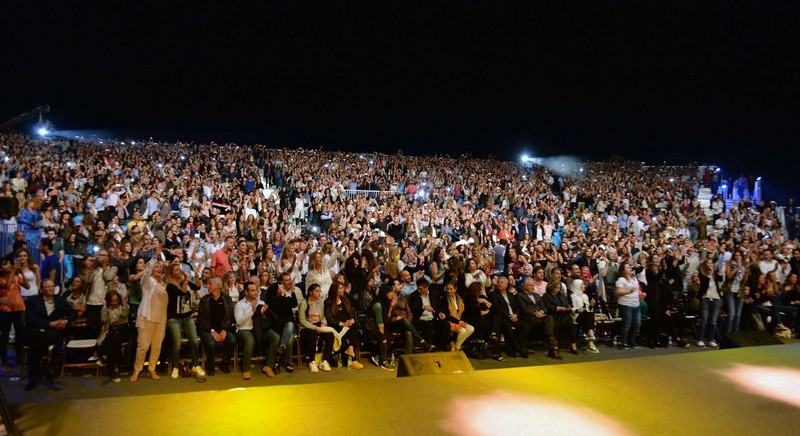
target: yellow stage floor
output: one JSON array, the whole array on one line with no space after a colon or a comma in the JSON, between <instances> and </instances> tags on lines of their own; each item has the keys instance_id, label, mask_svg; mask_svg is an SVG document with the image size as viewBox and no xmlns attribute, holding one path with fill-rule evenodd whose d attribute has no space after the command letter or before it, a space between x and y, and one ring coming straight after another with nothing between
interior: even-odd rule
<instances>
[{"instance_id":1,"label":"yellow stage floor","mask_svg":"<svg viewBox=\"0 0 800 436\"><path fill-rule=\"evenodd\" d=\"M333 435L524 434L684 434L701 435L724 434L797 434L800 423L800 343L583 363L477 371L459 374L258 387L227 390L94 399L77 399L17 406L18 423L29 435L139 435L193 435L260 434L329 436Z\"/></svg>"}]
</instances>

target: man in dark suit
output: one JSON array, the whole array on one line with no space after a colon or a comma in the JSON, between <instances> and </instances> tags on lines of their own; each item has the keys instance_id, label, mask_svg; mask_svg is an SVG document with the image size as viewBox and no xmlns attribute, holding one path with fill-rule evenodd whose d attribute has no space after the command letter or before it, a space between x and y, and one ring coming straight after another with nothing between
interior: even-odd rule
<instances>
[{"instance_id":1,"label":"man in dark suit","mask_svg":"<svg viewBox=\"0 0 800 436\"><path fill-rule=\"evenodd\" d=\"M50 390L61 390L53 381L53 374L49 366L48 346L53 345L55 350L59 350L64 339L69 325L77 316L75 312L63 297L55 294L55 283L49 279L44 279L41 285L41 294L30 297L26 302L26 323L25 342L30 348L28 356L29 377L24 389L31 390L37 386L42 376L44 376L44 383Z\"/></svg>"},{"instance_id":2,"label":"man in dark suit","mask_svg":"<svg viewBox=\"0 0 800 436\"><path fill-rule=\"evenodd\" d=\"M433 344L439 349L446 349L449 342L449 323L440 319L438 315L441 311L441 296L438 291L429 288L429 282L423 277L416 281L417 290L410 294L409 299L409 307L413 316L413 323L424 340L428 343Z\"/></svg>"},{"instance_id":3,"label":"man in dark suit","mask_svg":"<svg viewBox=\"0 0 800 436\"><path fill-rule=\"evenodd\" d=\"M506 352L509 356L514 357L518 355L526 359L529 354L526 348L526 341L529 331L529 326L520 319L520 312L515 296L507 292L509 283L508 278L504 277L499 277L497 281L497 286L495 291L490 294L491 309L492 315L492 333L498 336L501 334L505 337L506 347Z\"/></svg>"},{"instance_id":4,"label":"man in dark suit","mask_svg":"<svg viewBox=\"0 0 800 436\"><path fill-rule=\"evenodd\" d=\"M520 310L520 317L524 323L528 325L531 331L536 333L545 344L547 349L548 356L554 359L561 359L558 350L554 332L554 317L548 315L544 304L542 298L534 292L536 285L533 278L527 278L524 282L523 287L523 291L516 294L517 303Z\"/></svg>"}]
</instances>

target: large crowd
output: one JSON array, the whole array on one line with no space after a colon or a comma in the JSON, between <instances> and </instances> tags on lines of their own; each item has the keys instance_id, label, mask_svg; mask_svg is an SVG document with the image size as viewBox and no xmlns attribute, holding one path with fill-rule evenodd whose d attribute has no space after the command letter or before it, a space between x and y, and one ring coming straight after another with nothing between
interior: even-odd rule
<instances>
[{"instance_id":1,"label":"large crowd","mask_svg":"<svg viewBox=\"0 0 800 436\"><path fill-rule=\"evenodd\" d=\"M466 156L409 156L250 146L129 141L86 142L0 133L3 230L14 233L14 242L0 264L0 371L11 372L8 351L10 330L16 331L16 357L28 345L28 390L43 382L53 389L50 344L57 350L70 338L98 338L94 358L116 382L123 368L131 367L131 382L144 375L160 379L158 361L168 362L168 376L230 374L241 352L241 377L250 380L255 357L263 357L261 372L270 379L300 363L314 372L327 372L337 365L359 370L365 362L392 371L395 354L457 350L502 361L528 357L531 343L542 343L549 357L562 360L561 351L597 353L600 336L612 337L619 350L646 346L717 347L724 333L760 329L787 336L795 333L800 297L797 281L800 259L795 208L787 208L786 223L778 222L774 204L740 201L729 207L718 197L705 208L696 196L704 178L697 166L650 166L618 158L605 162L586 162L567 170Z\"/></svg>"}]
</instances>

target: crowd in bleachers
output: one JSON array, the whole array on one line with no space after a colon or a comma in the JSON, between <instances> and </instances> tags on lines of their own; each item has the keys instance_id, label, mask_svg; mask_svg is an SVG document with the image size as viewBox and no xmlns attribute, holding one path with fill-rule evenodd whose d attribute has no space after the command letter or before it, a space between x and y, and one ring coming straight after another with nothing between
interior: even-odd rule
<instances>
[{"instance_id":1,"label":"crowd in bleachers","mask_svg":"<svg viewBox=\"0 0 800 436\"><path fill-rule=\"evenodd\" d=\"M86 142L0 134L3 231L15 234L0 269L0 371L11 372L7 349L13 325L17 357L28 347L29 389L41 382L53 388L49 346L59 349L69 338L99 338L94 357L115 382L124 368L131 368L131 382L143 374L160 379L158 361L167 362L169 377L207 376L240 368L242 378L250 379L255 357L263 357L261 371L268 379L301 365L319 373L340 365L360 370L365 362L392 371L396 353L462 350L472 357L526 358L537 342L552 359L562 359L561 351L598 353L597 341L612 337L618 349L665 345L717 347L723 334L744 329L766 329L777 335L794 335L800 298L797 282L800 259L794 208L788 208L786 235L772 205L741 201L728 208L717 199L706 209L696 197L703 178L697 166L650 166L618 158L605 162L584 162L569 170L464 156L412 156L250 146L129 141Z\"/></svg>"}]
</instances>

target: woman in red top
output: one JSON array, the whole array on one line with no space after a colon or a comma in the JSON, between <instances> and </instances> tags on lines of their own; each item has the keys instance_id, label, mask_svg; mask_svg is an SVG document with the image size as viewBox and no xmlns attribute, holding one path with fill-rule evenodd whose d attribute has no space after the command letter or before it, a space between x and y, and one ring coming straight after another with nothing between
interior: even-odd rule
<instances>
[{"instance_id":1,"label":"woman in red top","mask_svg":"<svg viewBox=\"0 0 800 436\"><path fill-rule=\"evenodd\" d=\"M8 344L10 331L12 324L17 335L15 346L16 355L18 360L22 354L22 341L20 337L24 327L24 322L25 306L20 291L19 283L21 273L8 258L0 261L0 360L2 363L2 373L10 373L10 368L8 362Z\"/></svg>"}]
</instances>

